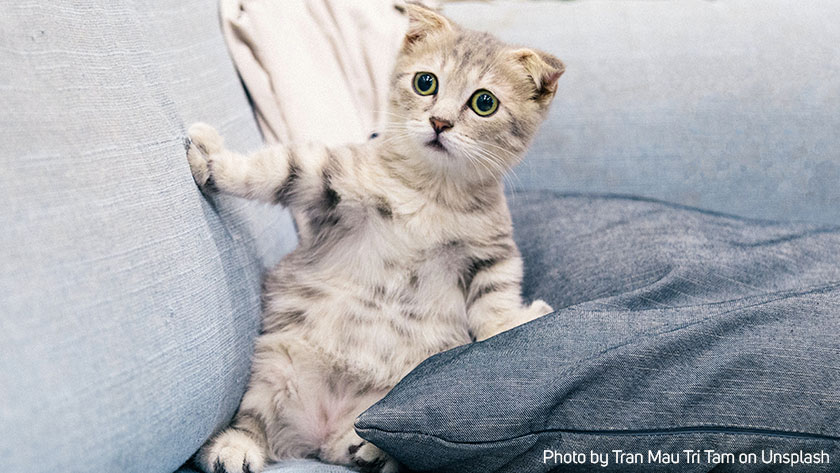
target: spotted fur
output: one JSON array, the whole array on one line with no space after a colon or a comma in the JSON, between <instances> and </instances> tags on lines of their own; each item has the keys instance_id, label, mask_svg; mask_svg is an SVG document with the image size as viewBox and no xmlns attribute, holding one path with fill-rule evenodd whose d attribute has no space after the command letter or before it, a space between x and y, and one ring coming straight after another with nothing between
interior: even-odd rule
<instances>
[{"instance_id":1,"label":"spotted fur","mask_svg":"<svg viewBox=\"0 0 840 473\"><path fill-rule=\"evenodd\" d=\"M354 433L353 419L380 398L423 359L448 348L486 338L550 312L551 308L542 301L524 305L520 293L522 262L512 236L512 224L503 193L502 175L519 161L547 111L564 65L546 53L507 46L488 34L464 30L433 11L408 4L410 23L393 75L388 126L367 143L329 148L315 143L268 147L246 156L224 149L222 138L209 125L195 124L188 130L192 144L187 153L195 181L204 189L288 206L305 226L298 247L269 272L264 283L264 314L249 386L231 427L211 439L201 450L197 461L207 472L257 473L266 462L286 458L315 457L327 462L354 466L362 471L395 472L398 463ZM501 101L496 114L480 117L467 104L476 89L489 89ZM413 75L420 71L434 72L439 82L439 93L423 97L412 90ZM454 124L438 135L430 124L431 116ZM440 147L429 145L437 136Z\"/></svg>"}]
</instances>

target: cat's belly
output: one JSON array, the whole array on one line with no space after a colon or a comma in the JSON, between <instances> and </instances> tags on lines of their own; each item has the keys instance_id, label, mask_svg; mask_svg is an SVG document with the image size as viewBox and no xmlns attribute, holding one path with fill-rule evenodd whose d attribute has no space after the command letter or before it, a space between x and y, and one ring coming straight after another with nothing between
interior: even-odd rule
<instances>
[{"instance_id":1,"label":"cat's belly","mask_svg":"<svg viewBox=\"0 0 840 473\"><path fill-rule=\"evenodd\" d=\"M387 300L377 303L354 295L347 294L326 300L322 307L313 307L310 312L315 321L306 335L310 342L336 358L335 362L346 363L349 370L374 371L395 382L422 361L434 354L471 341L462 302L453 297L452 304L440 303L447 298L444 294L424 305L407 304L398 300Z\"/></svg>"},{"instance_id":2,"label":"cat's belly","mask_svg":"<svg viewBox=\"0 0 840 473\"><path fill-rule=\"evenodd\" d=\"M328 235L323 245L296 249L271 271L264 287L263 332L292 330L322 352L330 364L346 364L348 370L375 371L390 380L397 380L426 358L436 353L471 341L462 278L466 261L463 246L444 239L442 244L404 228L377 225L363 219L360 225L342 233L342 237L332 241Z\"/></svg>"},{"instance_id":3,"label":"cat's belly","mask_svg":"<svg viewBox=\"0 0 840 473\"><path fill-rule=\"evenodd\" d=\"M372 375L386 383L394 383L427 357L439 352L471 341L467 320L463 293L454 280L449 280L442 274L427 274L420 268L390 271L378 281L358 281L339 271L294 271L290 268L279 268L266 283L263 331L267 333L278 331L293 332L306 341L323 356L325 362L346 371L363 373L366 378Z\"/></svg>"}]
</instances>

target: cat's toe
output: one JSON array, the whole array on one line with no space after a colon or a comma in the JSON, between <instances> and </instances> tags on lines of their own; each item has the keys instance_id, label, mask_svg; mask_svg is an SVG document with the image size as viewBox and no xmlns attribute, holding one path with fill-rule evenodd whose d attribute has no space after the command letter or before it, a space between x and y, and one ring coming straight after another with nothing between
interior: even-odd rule
<instances>
[{"instance_id":1,"label":"cat's toe","mask_svg":"<svg viewBox=\"0 0 840 473\"><path fill-rule=\"evenodd\" d=\"M353 464L359 468L362 473L398 473L400 470L399 464L386 453L374 445L365 441L360 444L349 447Z\"/></svg>"},{"instance_id":2,"label":"cat's toe","mask_svg":"<svg viewBox=\"0 0 840 473\"><path fill-rule=\"evenodd\" d=\"M263 453L254 441L242 432L229 431L222 434L210 445L205 447L200 455L202 465L207 473L261 473L265 461Z\"/></svg>"}]
</instances>

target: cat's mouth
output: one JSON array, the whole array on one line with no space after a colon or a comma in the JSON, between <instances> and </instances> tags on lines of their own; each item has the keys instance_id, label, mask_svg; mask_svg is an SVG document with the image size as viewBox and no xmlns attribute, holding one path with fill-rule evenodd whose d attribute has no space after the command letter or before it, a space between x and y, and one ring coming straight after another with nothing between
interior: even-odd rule
<instances>
[{"instance_id":1,"label":"cat's mouth","mask_svg":"<svg viewBox=\"0 0 840 473\"><path fill-rule=\"evenodd\" d=\"M426 145L434 149L439 151L446 152L447 148L441 143L437 137L436 138L427 142Z\"/></svg>"}]
</instances>

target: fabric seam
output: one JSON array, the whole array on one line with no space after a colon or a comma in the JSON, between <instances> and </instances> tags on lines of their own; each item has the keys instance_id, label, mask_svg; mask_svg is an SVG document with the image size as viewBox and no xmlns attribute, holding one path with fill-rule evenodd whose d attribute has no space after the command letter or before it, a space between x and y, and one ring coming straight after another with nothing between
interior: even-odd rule
<instances>
[{"instance_id":1,"label":"fabric seam","mask_svg":"<svg viewBox=\"0 0 840 473\"><path fill-rule=\"evenodd\" d=\"M785 438L831 441L836 442L840 441L840 437L822 434L803 432L721 426L697 426L669 429L612 430L585 430L563 429L545 429L502 439L469 442L465 441L453 441L437 435L418 432L386 430L378 427L356 428L360 433L377 431L382 433L391 434L415 435L433 438L454 445L482 445L508 442L533 436L537 436L549 433L562 433L576 435L609 436L657 436L699 434L723 434L734 435L767 436Z\"/></svg>"}]
</instances>

